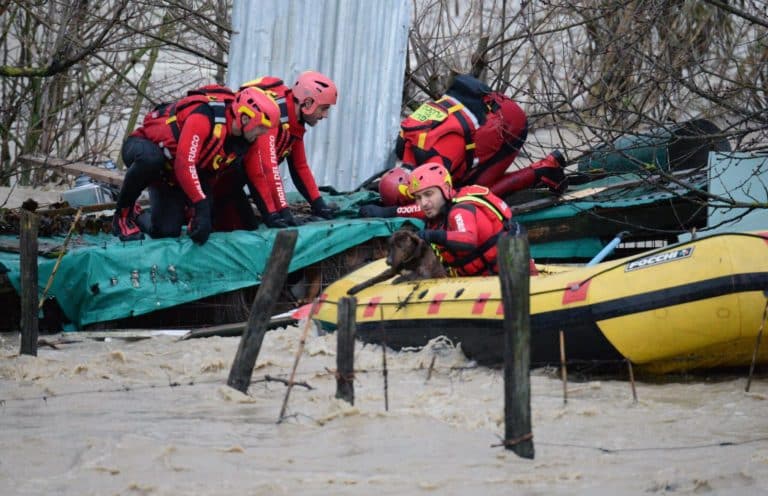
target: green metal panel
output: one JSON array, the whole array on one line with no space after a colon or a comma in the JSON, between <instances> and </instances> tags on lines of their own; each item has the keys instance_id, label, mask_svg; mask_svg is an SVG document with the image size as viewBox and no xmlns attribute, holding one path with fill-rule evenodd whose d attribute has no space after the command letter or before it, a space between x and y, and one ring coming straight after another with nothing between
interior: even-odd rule
<instances>
[{"instance_id":1,"label":"green metal panel","mask_svg":"<svg viewBox=\"0 0 768 496\"><path fill-rule=\"evenodd\" d=\"M665 170L674 169L705 168L709 151L730 151L730 146L726 139L718 136L719 130L712 122L702 119L697 119L678 124L658 127L645 132L631 133L619 137L612 142L601 145L577 162L579 172L598 171L618 173L644 170L651 171L658 169Z\"/></svg>"}]
</instances>

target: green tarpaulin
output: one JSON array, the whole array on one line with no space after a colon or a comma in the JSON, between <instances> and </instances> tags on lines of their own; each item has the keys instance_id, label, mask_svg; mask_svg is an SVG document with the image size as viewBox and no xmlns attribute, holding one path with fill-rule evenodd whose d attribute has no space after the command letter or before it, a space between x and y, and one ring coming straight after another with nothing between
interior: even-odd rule
<instances>
[{"instance_id":1,"label":"green tarpaulin","mask_svg":"<svg viewBox=\"0 0 768 496\"><path fill-rule=\"evenodd\" d=\"M70 244L68 253L64 256L48 295L56 298L64 314L79 328L89 324L145 314L214 295L260 284L277 230L262 227L256 230L214 233L204 246L195 245L186 235L176 238L123 243L111 235L76 235ZM420 227L421 221L404 219L355 219L360 205L378 199L378 194L370 192L345 194L324 195L326 201L336 203L340 208L340 218L331 221L313 222L298 227L299 235L289 271L295 271L340 253L376 237L386 237L409 221ZM524 225L548 218L569 218L599 205L605 207L613 203L638 204L670 197L675 194L646 191L640 188L607 202L580 201L515 216ZM603 244L598 238L586 238L531 245L532 258L551 259L590 258L602 250ZM0 252L0 262L6 269L11 284L19 291L19 257L18 253ZM55 259L39 257L39 288L42 293L55 264ZM40 238L40 244L61 245L64 238ZM627 180L625 175L604 180L605 184ZM603 182L592 182L587 187L601 186Z\"/></svg>"},{"instance_id":2,"label":"green tarpaulin","mask_svg":"<svg viewBox=\"0 0 768 496\"><path fill-rule=\"evenodd\" d=\"M74 235L47 294L55 298L64 313L78 329L89 324L145 314L202 298L259 284L267 263L277 230L262 227L254 231L239 231L212 234L208 242L202 246L196 245L184 234L180 238L156 239L124 243L110 235ZM376 237L387 237L409 220L405 219L363 219L341 218L336 220L310 223L298 227L299 235L289 270L292 272L337 254ZM335 202L341 209L340 215L354 216L358 205L379 197L375 193L363 192L344 195L324 195L327 201ZM20 291L19 253L0 252L0 260L13 287ZM39 292L43 291L55 264L55 259L39 257ZM65 238L39 238L40 245L61 245ZM0 240L15 240L10 236L0 236Z\"/></svg>"},{"instance_id":3,"label":"green tarpaulin","mask_svg":"<svg viewBox=\"0 0 768 496\"><path fill-rule=\"evenodd\" d=\"M266 265L277 230L261 228L255 231L240 231L212 234L208 242L200 247L186 237L123 243L108 235L76 237L76 243L63 258L48 295L56 298L64 314L78 327L92 323L139 315L217 294L259 284ZM344 251L374 237L389 235L407 221L403 219L377 220L344 219L337 221L315 222L299 227L299 235L289 270L294 271ZM7 275L14 288L19 291L19 254L0 252L0 261L9 271ZM42 293L55 264L56 259L39 258L39 288Z\"/></svg>"}]
</instances>

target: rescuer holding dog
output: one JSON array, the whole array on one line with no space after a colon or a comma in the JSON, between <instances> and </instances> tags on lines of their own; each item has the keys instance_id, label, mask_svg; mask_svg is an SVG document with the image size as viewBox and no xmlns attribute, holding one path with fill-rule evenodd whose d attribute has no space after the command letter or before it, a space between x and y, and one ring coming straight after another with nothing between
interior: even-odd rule
<instances>
[{"instance_id":1,"label":"rescuer holding dog","mask_svg":"<svg viewBox=\"0 0 768 496\"><path fill-rule=\"evenodd\" d=\"M434 246L442 262L448 269L450 275L459 276L489 275L498 273L497 252L496 246L499 235L510 227L512 215L511 210L506 203L484 186L474 185L466 186L458 190L454 189L450 174L442 164L435 162L428 162L413 170L409 176L408 191L426 219L425 229L419 231L418 236Z\"/></svg>"}]
</instances>

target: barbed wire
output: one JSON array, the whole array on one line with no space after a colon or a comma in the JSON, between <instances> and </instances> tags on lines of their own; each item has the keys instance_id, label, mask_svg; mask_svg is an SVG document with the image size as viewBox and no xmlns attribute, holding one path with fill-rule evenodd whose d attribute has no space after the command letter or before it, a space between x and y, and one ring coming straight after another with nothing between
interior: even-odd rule
<instances>
[{"instance_id":1,"label":"barbed wire","mask_svg":"<svg viewBox=\"0 0 768 496\"><path fill-rule=\"evenodd\" d=\"M121 385L111 388L102 388L54 393L16 398L0 398L0 407L12 402L39 401L83 395L137 392L148 391L166 388L175 388L217 384L226 385L226 379L188 380L172 380L166 382L153 384ZM454 365L446 367L436 366L434 364L426 365L422 362L417 366L386 367L389 372L404 372L408 373L423 372L432 376L437 372L442 373L462 372L472 370L482 370L493 371L501 374L501 370L486 367L472 363L465 365ZM645 384L655 385L679 382L685 377L689 380L700 379L701 374L692 373L682 374L666 374L662 376L650 376L651 381L640 381ZM608 372L591 369L591 373L581 372L584 376L582 380L570 381L579 383L595 380L620 380L615 372ZM301 377L336 377L335 369L324 367L305 370L296 373ZM580 364L595 367L610 365L626 365L626 360L575 360L567 362L568 365ZM540 372L537 376L557 380L560 368L550 365L531 369ZM251 384L274 382L286 383L288 381L280 375L265 374L264 378L251 380ZM381 374L385 371L382 367L355 368L354 375L371 374ZM731 372L720 372L723 381L738 379L742 377ZM535 395L542 397L560 397L560 395L543 393ZM708 383L712 383L712 371L707 371ZM572 373L579 374L577 369ZM295 386L300 381L294 381ZM463 374L459 379L464 380ZM498 380L504 379L499 375ZM467 383L473 379L466 379ZM283 375L288 376L287 372Z\"/></svg>"}]
</instances>

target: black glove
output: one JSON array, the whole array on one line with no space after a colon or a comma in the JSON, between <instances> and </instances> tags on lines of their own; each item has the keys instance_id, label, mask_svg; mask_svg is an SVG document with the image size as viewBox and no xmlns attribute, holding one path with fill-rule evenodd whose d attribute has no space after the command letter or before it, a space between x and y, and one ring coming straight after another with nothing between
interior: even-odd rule
<instances>
[{"instance_id":1,"label":"black glove","mask_svg":"<svg viewBox=\"0 0 768 496\"><path fill-rule=\"evenodd\" d=\"M212 229L210 200L206 198L194 204L194 216L190 223L188 234L193 241L201 245L205 243L208 239Z\"/></svg>"},{"instance_id":2,"label":"black glove","mask_svg":"<svg viewBox=\"0 0 768 496\"><path fill-rule=\"evenodd\" d=\"M297 226L301 224L294 218L289 208L283 208L279 213L287 226Z\"/></svg>"},{"instance_id":3,"label":"black glove","mask_svg":"<svg viewBox=\"0 0 768 496\"><path fill-rule=\"evenodd\" d=\"M417 233L418 237L422 239L428 243L433 243L437 241L439 236L439 231L431 230L419 230Z\"/></svg>"},{"instance_id":4,"label":"black glove","mask_svg":"<svg viewBox=\"0 0 768 496\"><path fill-rule=\"evenodd\" d=\"M270 228L285 228L289 226L283 218L279 212L274 212L269 214L263 219L265 224Z\"/></svg>"},{"instance_id":5,"label":"black glove","mask_svg":"<svg viewBox=\"0 0 768 496\"><path fill-rule=\"evenodd\" d=\"M314 216L320 217L326 219L333 219L335 215L338 210L338 208L335 204L327 205L324 201L322 197L318 197L317 199L311 202L311 209Z\"/></svg>"},{"instance_id":6,"label":"black glove","mask_svg":"<svg viewBox=\"0 0 768 496\"><path fill-rule=\"evenodd\" d=\"M395 217L397 212L397 206L388 207L384 207L376 205L364 205L359 209L358 214L361 217L377 217L386 218Z\"/></svg>"}]
</instances>

